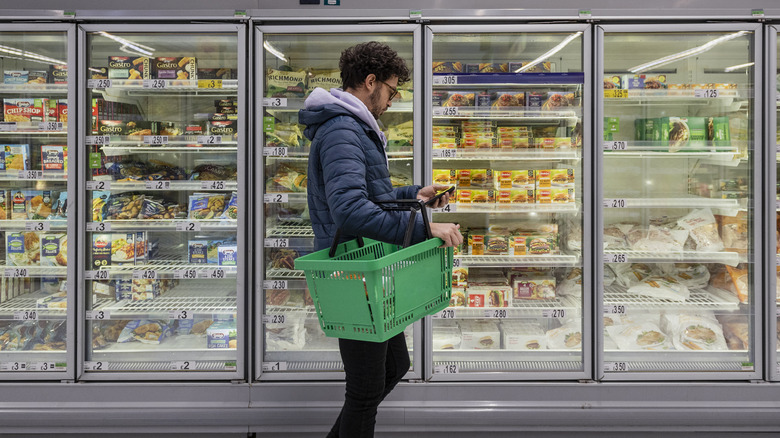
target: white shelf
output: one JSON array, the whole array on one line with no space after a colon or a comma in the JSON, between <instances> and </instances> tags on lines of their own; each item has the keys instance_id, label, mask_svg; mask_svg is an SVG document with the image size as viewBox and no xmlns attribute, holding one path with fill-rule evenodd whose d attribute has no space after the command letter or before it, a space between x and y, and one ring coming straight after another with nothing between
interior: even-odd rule
<instances>
[{"instance_id":1,"label":"white shelf","mask_svg":"<svg viewBox=\"0 0 780 438\"><path fill-rule=\"evenodd\" d=\"M619 198L625 202L625 206L620 208L612 208L607 206L607 204L612 205L611 201L618 198L611 198L605 196L602 204L606 210L620 211L624 208L706 208L733 209L741 209L741 204L739 199L726 199L708 198L691 195L684 195L678 197L640 198Z\"/></svg>"},{"instance_id":2,"label":"white shelf","mask_svg":"<svg viewBox=\"0 0 780 438\"><path fill-rule=\"evenodd\" d=\"M7 278L23 278L18 275L9 272L7 276L6 269L11 270L26 270L26 276L34 278L45 277L50 277L65 278L67 275L67 267L62 266L36 266L32 265L24 266L16 266L4 264L0 266L0 276Z\"/></svg>"},{"instance_id":3,"label":"white shelf","mask_svg":"<svg viewBox=\"0 0 780 438\"><path fill-rule=\"evenodd\" d=\"M520 300L514 299L511 306L507 307L482 307L478 308L470 307L448 307L446 311L455 311L448 314L447 318L441 318L442 312L433 315L433 319L489 319L493 320L508 319L548 318L552 317L545 314L545 311L558 310L565 310L565 317L581 317L581 308L573 305L558 298L555 299L541 300Z\"/></svg>"},{"instance_id":4,"label":"white shelf","mask_svg":"<svg viewBox=\"0 0 780 438\"><path fill-rule=\"evenodd\" d=\"M200 319L210 319L214 317L228 317L237 313L237 302L235 297L206 297L192 296L184 298L169 297L164 294L154 299L137 301L129 300L122 300L109 305L94 308L94 310L108 311L112 320L133 319L176 319L170 317L170 312L178 312L187 311L188 315Z\"/></svg>"},{"instance_id":5,"label":"white shelf","mask_svg":"<svg viewBox=\"0 0 780 438\"><path fill-rule=\"evenodd\" d=\"M622 151L617 151L605 150L604 157L614 159L631 158L654 159L652 158L669 159L685 159L704 160L711 163L735 166L739 164L744 158L735 150L731 151L718 150L710 152L686 152L682 151L674 152L654 151L649 149L661 149L658 147L632 148L629 141L629 149Z\"/></svg>"},{"instance_id":6,"label":"white shelf","mask_svg":"<svg viewBox=\"0 0 780 438\"><path fill-rule=\"evenodd\" d=\"M195 223L200 224L201 229L205 231L233 231L237 230L237 220L223 219L204 219L200 220L184 218L179 219L160 219L138 220L111 219L103 221L111 226L111 231L134 231L138 230L155 231L176 231L177 224L182 223Z\"/></svg>"},{"instance_id":7,"label":"white shelf","mask_svg":"<svg viewBox=\"0 0 780 438\"><path fill-rule=\"evenodd\" d=\"M144 80L130 80L110 79L111 88L92 88L92 92L101 92L108 95L117 94L123 92L128 95L141 96L180 94L183 92L189 92L192 94L205 94L209 95L222 94L228 94L235 95L238 89L238 80L221 80L222 88L198 88L198 80L187 80L173 79L165 80L165 87L160 89L144 88Z\"/></svg>"},{"instance_id":8,"label":"white shelf","mask_svg":"<svg viewBox=\"0 0 780 438\"><path fill-rule=\"evenodd\" d=\"M293 270L278 268L267 268L265 278L270 280L277 279L285 280L289 279L298 280L305 280L305 276L304 271L300 270Z\"/></svg>"},{"instance_id":9,"label":"white shelf","mask_svg":"<svg viewBox=\"0 0 780 438\"><path fill-rule=\"evenodd\" d=\"M580 262L580 256L576 255L562 255L514 256L476 255L456 255L455 259L460 260L462 266L471 267L504 267L527 266L571 267L579 266Z\"/></svg>"},{"instance_id":10,"label":"white shelf","mask_svg":"<svg viewBox=\"0 0 780 438\"><path fill-rule=\"evenodd\" d=\"M641 313L649 309L664 309L678 311L713 310L720 311L731 311L739 309L738 301L727 300L717 294L704 289L694 289L690 290L690 297L684 302L661 299L628 293L626 287L613 284L605 289L604 294L604 306L611 306L616 305L621 306L625 306L627 315L632 316L634 309L639 309Z\"/></svg>"},{"instance_id":11,"label":"white shelf","mask_svg":"<svg viewBox=\"0 0 780 438\"><path fill-rule=\"evenodd\" d=\"M208 153L214 154L215 153L224 154L226 153L235 154L237 150L237 146L228 145L220 147L201 147L195 146L191 147L159 146L139 146L135 147L129 146L105 146L101 147L101 151L107 156L116 156L137 153L151 153L155 154L176 153L195 153L199 154Z\"/></svg>"},{"instance_id":12,"label":"white shelf","mask_svg":"<svg viewBox=\"0 0 780 438\"><path fill-rule=\"evenodd\" d=\"M0 220L0 231L25 231L27 224L40 224L38 223L48 224L51 232L61 231L62 232L67 231L67 219L37 220L30 219L28 220Z\"/></svg>"},{"instance_id":13,"label":"white shelf","mask_svg":"<svg viewBox=\"0 0 780 438\"><path fill-rule=\"evenodd\" d=\"M44 320L65 319L67 316L67 308L37 308L37 300L51 295L51 293L39 291L32 293L22 295L8 300L0 304L0 320L14 320L14 312L22 312L36 310L38 320ZM25 321L18 320L19 324Z\"/></svg>"},{"instance_id":14,"label":"white shelf","mask_svg":"<svg viewBox=\"0 0 780 438\"><path fill-rule=\"evenodd\" d=\"M101 267L99 271L108 271L111 279L120 276L126 279L133 275L133 271L155 271L158 279L172 279L176 277L178 271L193 270L197 272L197 278L192 280L213 280L202 276L207 275L214 270L219 269L224 270L224 278L218 280L236 279L238 270L236 265L227 266L223 265L199 263L189 263L188 261L175 258L157 258L149 261L140 261L135 263L117 264Z\"/></svg>"},{"instance_id":15,"label":"white shelf","mask_svg":"<svg viewBox=\"0 0 780 438\"><path fill-rule=\"evenodd\" d=\"M297 112L302 109L304 109L304 103L307 98L286 98L286 106L263 106L264 110L270 113L283 112ZM387 113L398 112L408 113L413 111L413 102L409 101L401 102L396 102L394 101L391 107L386 111Z\"/></svg>"},{"instance_id":16,"label":"white shelf","mask_svg":"<svg viewBox=\"0 0 780 438\"><path fill-rule=\"evenodd\" d=\"M268 228L266 232L266 237L283 238L314 238L315 236L311 225L287 224L281 224L276 226Z\"/></svg>"},{"instance_id":17,"label":"white shelf","mask_svg":"<svg viewBox=\"0 0 780 438\"><path fill-rule=\"evenodd\" d=\"M457 114L453 115L432 115L434 120L472 120L476 119L495 120L513 121L533 123L534 122L544 122L565 120L576 122L581 119L582 112L580 108L557 111L552 111L534 110L523 108L519 108L512 110L495 110L487 108L483 109L457 107ZM434 114L436 109L439 107L434 107Z\"/></svg>"},{"instance_id":18,"label":"white shelf","mask_svg":"<svg viewBox=\"0 0 780 438\"><path fill-rule=\"evenodd\" d=\"M224 188L217 190L207 188L203 188L203 183L210 183L214 181L200 180L170 180L170 188L164 191L213 191L228 192L235 191L239 188L236 181L224 181ZM142 191L146 190L146 182L155 183L160 181L107 181L110 185L110 191Z\"/></svg>"},{"instance_id":19,"label":"white shelf","mask_svg":"<svg viewBox=\"0 0 780 438\"><path fill-rule=\"evenodd\" d=\"M456 156L452 158L447 158L433 157L433 161L497 161L516 160L528 161L577 160L581 159L581 149L555 150L543 150L532 148L524 149L506 150L490 148L492 149L454 149ZM443 149L433 149L433 154Z\"/></svg>"},{"instance_id":20,"label":"white shelf","mask_svg":"<svg viewBox=\"0 0 780 438\"><path fill-rule=\"evenodd\" d=\"M66 94L68 90L68 84L0 84L0 93L5 94L51 94L55 93L62 94Z\"/></svg>"},{"instance_id":21,"label":"white shelf","mask_svg":"<svg viewBox=\"0 0 780 438\"><path fill-rule=\"evenodd\" d=\"M611 248L603 250L605 255L625 255L627 259L627 263L634 263L638 262L649 263L715 263L736 266L740 263L740 254L735 252L710 252L688 251L670 251L661 253L644 251L637 251L629 249L619 249Z\"/></svg>"}]
</instances>

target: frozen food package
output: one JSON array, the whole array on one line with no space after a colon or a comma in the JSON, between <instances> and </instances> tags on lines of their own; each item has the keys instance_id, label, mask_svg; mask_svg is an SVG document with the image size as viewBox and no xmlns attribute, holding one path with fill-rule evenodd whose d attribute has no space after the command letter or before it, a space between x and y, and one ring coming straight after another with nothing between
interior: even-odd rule
<instances>
[{"instance_id":1,"label":"frozen food package","mask_svg":"<svg viewBox=\"0 0 780 438\"><path fill-rule=\"evenodd\" d=\"M462 337L461 349L500 349L500 331L496 323L492 321L480 320L464 320L459 323Z\"/></svg>"},{"instance_id":2,"label":"frozen food package","mask_svg":"<svg viewBox=\"0 0 780 438\"><path fill-rule=\"evenodd\" d=\"M727 292L736 296L743 305L749 303L749 283L748 270L743 268L739 265L738 267L727 266L722 270L711 276L710 286Z\"/></svg>"},{"instance_id":3,"label":"frozen food package","mask_svg":"<svg viewBox=\"0 0 780 438\"><path fill-rule=\"evenodd\" d=\"M461 345L461 330L457 327L440 327L438 326L433 329L432 345L434 350L447 350L460 349Z\"/></svg>"},{"instance_id":4,"label":"frozen food package","mask_svg":"<svg viewBox=\"0 0 780 438\"><path fill-rule=\"evenodd\" d=\"M667 313L662 316L662 326L671 337L674 345L677 350L726 350L727 346L723 332L719 322L711 314L673 314Z\"/></svg>"},{"instance_id":5,"label":"frozen food package","mask_svg":"<svg viewBox=\"0 0 780 438\"><path fill-rule=\"evenodd\" d=\"M266 342L266 348L271 351L300 350L304 348L306 331L304 326L307 313L304 311L287 311L283 313L284 319L284 323L269 323L265 324Z\"/></svg>"},{"instance_id":6,"label":"frozen food package","mask_svg":"<svg viewBox=\"0 0 780 438\"><path fill-rule=\"evenodd\" d=\"M697 251L714 252L722 251L724 248L724 244L720 237L716 220L711 210L708 208L704 209L695 210L679 220L678 225L689 232L691 237L695 242Z\"/></svg>"},{"instance_id":7,"label":"frozen food package","mask_svg":"<svg viewBox=\"0 0 780 438\"><path fill-rule=\"evenodd\" d=\"M651 276L644 279L639 283L628 288L627 293L644 296L657 299L661 299L679 302L685 302L690 296L690 292L687 287L677 282L674 278L668 277Z\"/></svg>"},{"instance_id":8,"label":"frozen food package","mask_svg":"<svg viewBox=\"0 0 780 438\"><path fill-rule=\"evenodd\" d=\"M442 104L442 106L447 107L460 107L475 106L475 93L466 91L452 91L448 93L445 101Z\"/></svg>"},{"instance_id":9,"label":"frozen food package","mask_svg":"<svg viewBox=\"0 0 780 438\"><path fill-rule=\"evenodd\" d=\"M667 336L657 325L650 322L641 322L643 323L624 325L615 325L606 327L606 330L612 340L616 342L620 350L666 350L673 349L672 343Z\"/></svg>"},{"instance_id":10,"label":"frozen food package","mask_svg":"<svg viewBox=\"0 0 780 438\"><path fill-rule=\"evenodd\" d=\"M527 323L516 321L506 320L502 320L500 326L502 337L502 348L506 350L543 350L547 348L547 342L544 330L538 323Z\"/></svg>"},{"instance_id":11,"label":"frozen food package","mask_svg":"<svg viewBox=\"0 0 780 438\"><path fill-rule=\"evenodd\" d=\"M333 70L310 69L309 74L306 94L308 95L317 87L322 88L329 91L332 88L342 88L341 72L337 69Z\"/></svg>"},{"instance_id":12,"label":"frozen food package","mask_svg":"<svg viewBox=\"0 0 780 438\"><path fill-rule=\"evenodd\" d=\"M581 327L582 323L579 319L574 319L559 327L546 332L547 345L548 349L555 350L577 350L582 348L582 331Z\"/></svg>"},{"instance_id":13,"label":"frozen food package","mask_svg":"<svg viewBox=\"0 0 780 438\"><path fill-rule=\"evenodd\" d=\"M158 344L171 335L171 330L166 321L160 320L135 320L126 324L117 339L118 343L137 341L148 344Z\"/></svg>"},{"instance_id":14,"label":"frozen food package","mask_svg":"<svg viewBox=\"0 0 780 438\"><path fill-rule=\"evenodd\" d=\"M708 285L710 278L710 273L706 266L701 264L677 263L675 264L659 264L657 265L664 274L673 278L681 284L691 289L703 289Z\"/></svg>"},{"instance_id":15,"label":"frozen food package","mask_svg":"<svg viewBox=\"0 0 780 438\"><path fill-rule=\"evenodd\" d=\"M530 276L520 275L512 278L513 299L520 300L533 300L554 299L556 291L556 280L554 276Z\"/></svg>"},{"instance_id":16,"label":"frozen food package","mask_svg":"<svg viewBox=\"0 0 780 438\"><path fill-rule=\"evenodd\" d=\"M658 252L660 253L676 251L680 252L684 250L684 245L689 233L687 230L675 230L664 227L650 225L649 229L645 229L638 226L631 230L628 234L628 241L633 250L642 251Z\"/></svg>"},{"instance_id":17,"label":"frozen food package","mask_svg":"<svg viewBox=\"0 0 780 438\"><path fill-rule=\"evenodd\" d=\"M464 66L461 62L443 61L439 61L437 62L433 62L432 65L433 73L460 73L464 72Z\"/></svg>"},{"instance_id":18,"label":"frozen food package","mask_svg":"<svg viewBox=\"0 0 780 438\"><path fill-rule=\"evenodd\" d=\"M730 350L750 350L750 333L749 318L745 315L717 315L717 320L720 322L727 345Z\"/></svg>"},{"instance_id":19,"label":"frozen food package","mask_svg":"<svg viewBox=\"0 0 780 438\"><path fill-rule=\"evenodd\" d=\"M648 265L641 263L625 264L619 263L617 264L611 264L610 266L615 275L615 281L619 284L625 287L632 287L653 274L652 268Z\"/></svg>"},{"instance_id":20,"label":"frozen food package","mask_svg":"<svg viewBox=\"0 0 780 438\"><path fill-rule=\"evenodd\" d=\"M721 232L724 248L727 251L734 251L740 253L746 253L749 246L749 237L748 230L747 213L741 211L735 216L716 216L720 224Z\"/></svg>"},{"instance_id":21,"label":"frozen food package","mask_svg":"<svg viewBox=\"0 0 780 438\"><path fill-rule=\"evenodd\" d=\"M556 290L556 294L564 296L581 297L582 293L582 272L581 268L572 268L566 275L563 281L559 282ZM606 267L605 271L610 268Z\"/></svg>"},{"instance_id":22,"label":"frozen food package","mask_svg":"<svg viewBox=\"0 0 780 438\"><path fill-rule=\"evenodd\" d=\"M626 239L626 234L636 225L632 224L614 224L605 226L603 235L604 241L604 249L624 249L628 247L628 243Z\"/></svg>"},{"instance_id":23,"label":"frozen food package","mask_svg":"<svg viewBox=\"0 0 780 438\"><path fill-rule=\"evenodd\" d=\"M271 97L304 98L308 74L304 71L294 71L286 66L281 69L267 69L266 76L266 96Z\"/></svg>"}]
</instances>

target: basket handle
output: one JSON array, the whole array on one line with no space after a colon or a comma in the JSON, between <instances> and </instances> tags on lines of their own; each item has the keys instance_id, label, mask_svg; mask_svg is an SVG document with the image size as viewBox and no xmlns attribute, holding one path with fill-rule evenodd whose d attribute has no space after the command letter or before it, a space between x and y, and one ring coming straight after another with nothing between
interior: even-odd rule
<instances>
[{"instance_id":1,"label":"basket handle","mask_svg":"<svg viewBox=\"0 0 780 438\"><path fill-rule=\"evenodd\" d=\"M415 220L418 213L422 214L426 238L430 239L432 234L427 214L425 214L425 205L424 201L417 199L405 199L401 200L371 201L386 211L410 211L410 216L408 225L404 236L403 247L405 248L410 245L414 229ZM334 237L333 242L329 251L329 257L334 258L339 242L342 229L338 228ZM364 247L364 242L361 236L357 236L358 247Z\"/></svg>"}]
</instances>

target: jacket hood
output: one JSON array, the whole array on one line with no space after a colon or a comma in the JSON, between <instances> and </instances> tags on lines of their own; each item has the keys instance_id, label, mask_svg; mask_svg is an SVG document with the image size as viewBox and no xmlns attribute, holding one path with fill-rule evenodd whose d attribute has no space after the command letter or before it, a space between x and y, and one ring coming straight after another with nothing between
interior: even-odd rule
<instances>
[{"instance_id":1,"label":"jacket hood","mask_svg":"<svg viewBox=\"0 0 780 438\"><path fill-rule=\"evenodd\" d=\"M313 140L315 134L321 124L338 115L351 115L362 121L377 133L385 149L387 145L387 140L384 134L380 129L376 120L362 101L350 93L334 87L330 92L318 87L310 95L305 102L304 109L299 112L299 122L307 126L304 133L308 139Z\"/></svg>"}]
</instances>

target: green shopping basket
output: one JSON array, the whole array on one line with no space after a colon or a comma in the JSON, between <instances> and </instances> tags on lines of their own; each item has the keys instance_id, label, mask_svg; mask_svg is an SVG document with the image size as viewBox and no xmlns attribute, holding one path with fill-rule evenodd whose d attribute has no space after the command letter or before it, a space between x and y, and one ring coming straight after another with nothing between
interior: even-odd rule
<instances>
[{"instance_id":1,"label":"green shopping basket","mask_svg":"<svg viewBox=\"0 0 780 438\"><path fill-rule=\"evenodd\" d=\"M420 243L409 246L417 209L422 214L427 236L432 236L423 203L417 200L397 200L384 202L375 202L387 210L411 210L410 219L403 246L359 238L338 245L339 232L335 235L333 248L321 250L295 259L295 268L304 271L321 328L327 336L357 340L383 342L400 333L410 324L427 315L438 312L449 305L452 285L453 247L439 248L444 242L438 238L430 238ZM394 207L386 207L385 204L398 204Z\"/></svg>"}]
</instances>

